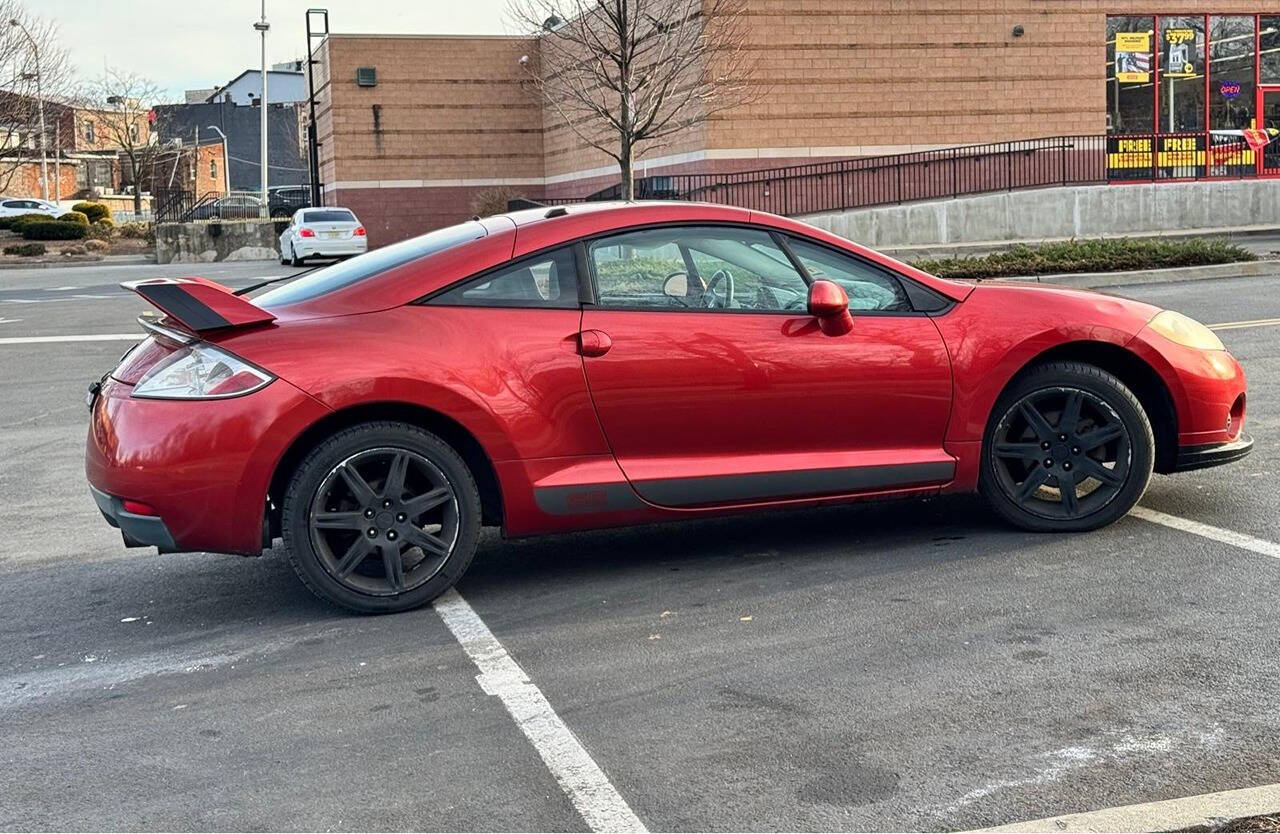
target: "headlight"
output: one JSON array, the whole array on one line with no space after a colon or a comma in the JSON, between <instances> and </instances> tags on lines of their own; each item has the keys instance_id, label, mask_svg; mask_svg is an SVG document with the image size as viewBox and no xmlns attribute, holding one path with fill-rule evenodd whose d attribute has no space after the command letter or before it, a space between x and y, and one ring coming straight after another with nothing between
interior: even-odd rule
<instances>
[{"instance_id":1,"label":"headlight","mask_svg":"<svg viewBox=\"0 0 1280 834\"><path fill-rule=\"evenodd\" d=\"M1173 342L1188 347L1204 350L1225 350L1225 346L1214 332L1204 325L1189 317L1171 310L1164 310L1155 316L1148 324L1151 329Z\"/></svg>"},{"instance_id":2,"label":"headlight","mask_svg":"<svg viewBox=\"0 0 1280 834\"><path fill-rule=\"evenodd\" d=\"M252 392L270 383L275 377L210 344L197 342L183 347L153 366L140 378L133 391L135 397L167 399L211 399L238 396Z\"/></svg>"}]
</instances>

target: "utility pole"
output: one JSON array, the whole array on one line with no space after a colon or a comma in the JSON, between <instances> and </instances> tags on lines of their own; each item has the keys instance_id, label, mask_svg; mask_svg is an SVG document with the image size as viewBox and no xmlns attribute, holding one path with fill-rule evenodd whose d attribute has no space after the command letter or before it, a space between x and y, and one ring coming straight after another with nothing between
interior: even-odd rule
<instances>
[{"instance_id":1,"label":"utility pole","mask_svg":"<svg viewBox=\"0 0 1280 834\"><path fill-rule=\"evenodd\" d=\"M34 55L37 104L38 104L41 160L41 199L48 200L48 178L47 155L46 147L47 143L44 105L41 86L42 82L41 77L39 49L36 41L24 25L16 18L11 18L9 22L11 26L20 29L30 43Z\"/></svg>"},{"instance_id":2,"label":"utility pole","mask_svg":"<svg viewBox=\"0 0 1280 834\"><path fill-rule=\"evenodd\" d=\"M269 217L268 170L268 90L266 44L266 36L270 26L265 17L265 4L266 0L262 0L260 20L254 24L254 29L260 33L261 39L261 84L260 111L260 217Z\"/></svg>"}]
</instances>

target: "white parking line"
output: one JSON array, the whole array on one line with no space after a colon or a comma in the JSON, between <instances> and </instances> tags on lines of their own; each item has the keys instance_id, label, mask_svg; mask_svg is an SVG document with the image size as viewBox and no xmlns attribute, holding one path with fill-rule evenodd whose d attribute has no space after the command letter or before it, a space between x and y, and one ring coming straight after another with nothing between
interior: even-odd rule
<instances>
[{"instance_id":1,"label":"white parking line","mask_svg":"<svg viewBox=\"0 0 1280 834\"><path fill-rule=\"evenodd\" d=\"M1140 506L1135 506L1130 511L1130 515L1151 522L1274 558L1280 559L1280 544L1275 543L1238 532L1171 515Z\"/></svg>"},{"instance_id":2,"label":"white parking line","mask_svg":"<svg viewBox=\"0 0 1280 834\"><path fill-rule=\"evenodd\" d=\"M140 341L145 337L140 332L131 334L108 334L14 337L0 338L0 345L72 342L121 341Z\"/></svg>"},{"instance_id":3,"label":"white parking line","mask_svg":"<svg viewBox=\"0 0 1280 834\"><path fill-rule=\"evenodd\" d=\"M1280 804L1280 785L1270 784L1255 787L1065 815L998 826L980 830L984 832L1094 832L1211 830L1227 821L1273 813Z\"/></svg>"},{"instance_id":4,"label":"white parking line","mask_svg":"<svg viewBox=\"0 0 1280 834\"><path fill-rule=\"evenodd\" d=\"M433 607L480 671L477 681L486 693L498 697L523 733L527 737L585 822L594 832L647 832L646 828L583 746L555 712L543 694L505 649L463 597L451 589L435 601Z\"/></svg>"}]
</instances>

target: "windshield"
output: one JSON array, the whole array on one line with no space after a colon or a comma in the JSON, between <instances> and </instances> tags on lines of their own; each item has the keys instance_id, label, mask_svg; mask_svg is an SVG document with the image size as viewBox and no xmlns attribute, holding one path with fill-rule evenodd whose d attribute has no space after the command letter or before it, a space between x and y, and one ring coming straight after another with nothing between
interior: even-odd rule
<instances>
[{"instance_id":1,"label":"windshield","mask_svg":"<svg viewBox=\"0 0 1280 834\"><path fill-rule=\"evenodd\" d=\"M410 262L485 236L486 231L483 225L473 220L370 251L366 254L338 263L308 274L254 299L254 303L265 308L280 306L311 300L357 283L380 273Z\"/></svg>"}]
</instances>

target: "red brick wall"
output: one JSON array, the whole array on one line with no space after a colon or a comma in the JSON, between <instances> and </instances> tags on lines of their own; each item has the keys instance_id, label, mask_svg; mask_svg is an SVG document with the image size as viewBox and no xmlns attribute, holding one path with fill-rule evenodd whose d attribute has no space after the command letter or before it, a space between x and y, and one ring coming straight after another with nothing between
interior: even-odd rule
<instances>
[{"instance_id":1,"label":"red brick wall","mask_svg":"<svg viewBox=\"0 0 1280 834\"><path fill-rule=\"evenodd\" d=\"M14 171L7 187L3 189L4 195L12 197L41 197L41 166L39 161L21 163ZM62 199L70 199L77 189L76 182L76 165L67 163L55 167L53 160L48 161L48 199L53 200L60 194ZM61 189L56 189L58 182L54 175L60 176Z\"/></svg>"}]
</instances>

